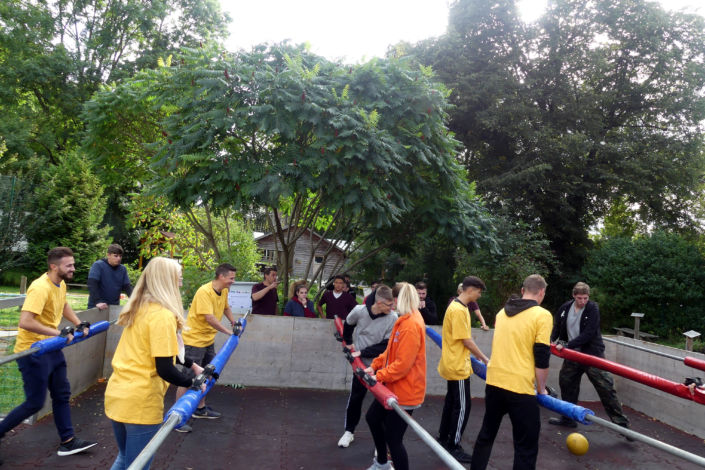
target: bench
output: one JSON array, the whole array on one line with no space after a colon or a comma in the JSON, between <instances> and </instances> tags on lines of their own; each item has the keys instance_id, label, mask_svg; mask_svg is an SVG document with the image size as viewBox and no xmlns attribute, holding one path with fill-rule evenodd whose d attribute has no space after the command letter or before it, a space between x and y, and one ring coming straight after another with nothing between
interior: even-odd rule
<instances>
[{"instance_id":1,"label":"bench","mask_svg":"<svg viewBox=\"0 0 705 470\"><path fill-rule=\"evenodd\" d=\"M625 336L625 334L634 337L634 329L630 328L623 328L613 327L613 329L617 331L618 336ZM647 340L648 341L652 341L658 338L658 336L644 332L639 331L639 339Z\"/></svg>"}]
</instances>

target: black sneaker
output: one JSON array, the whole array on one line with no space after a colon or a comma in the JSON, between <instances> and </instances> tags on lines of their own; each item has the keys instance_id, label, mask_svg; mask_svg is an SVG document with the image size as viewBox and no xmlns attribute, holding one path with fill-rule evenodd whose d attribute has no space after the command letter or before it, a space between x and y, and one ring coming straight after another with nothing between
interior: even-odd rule
<instances>
[{"instance_id":1,"label":"black sneaker","mask_svg":"<svg viewBox=\"0 0 705 470\"><path fill-rule=\"evenodd\" d=\"M550 418L548 421L549 424L562 426L570 428L577 428L577 422L569 418L563 416L559 418Z\"/></svg>"},{"instance_id":2,"label":"black sneaker","mask_svg":"<svg viewBox=\"0 0 705 470\"><path fill-rule=\"evenodd\" d=\"M88 441L75 437L67 442L60 445L57 454L60 456L64 456L71 455L82 452L88 449L97 445L97 442Z\"/></svg>"},{"instance_id":3,"label":"black sneaker","mask_svg":"<svg viewBox=\"0 0 705 470\"><path fill-rule=\"evenodd\" d=\"M471 454L466 453L460 445L457 445L455 448L449 451L450 455L455 458L458 462L463 463L471 463L472 459Z\"/></svg>"},{"instance_id":4,"label":"black sneaker","mask_svg":"<svg viewBox=\"0 0 705 470\"><path fill-rule=\"evenodd\" d=\"M212 409L208 406L204 406L203 408L197 408L192 415L193 418L197 418L214 419L221 417L221 413L216 411Z\"/></svg>"}]
</instances>

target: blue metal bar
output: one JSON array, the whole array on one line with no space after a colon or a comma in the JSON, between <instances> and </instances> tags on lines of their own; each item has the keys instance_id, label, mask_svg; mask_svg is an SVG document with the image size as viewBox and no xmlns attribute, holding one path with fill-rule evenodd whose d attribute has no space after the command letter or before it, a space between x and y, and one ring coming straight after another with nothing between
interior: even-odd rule
<instances>
[{"instance_id":1,"label":"blue metal bar","mask_svg":"<svg viewBox=\"0 0 705 470\"><path fill-rule=\"evenodd\" d=\"M0 365L11 362L20 358L34 354L41 355L53 351L59 350L85 340L90 337L107 330L111 324L107 321L100 321L90 326L88 335L85 335L80 331L74 332L74 339L68 344L65 337L56 336L35 342L30 349L4 357L0 361Z\"/></svg>"},{"instance_id":2,"label":"blue metal bar","mask_svg":"<svg viewBox=\"0 0 705 470\"><path fill-rule=\"evenodd\" d=\"M159 430L128 468L128 470L142 470L170 434L173 429L180 427L187 422L195 410L198 404L207 394L215 383L219 375L239 343L240 338L246 327L248 312L237 321L234 332L218 352L210 364L214 366L215 374L207 379L205 391L189 389L166 413L164 422Z\"/></svg>"}]
</instances>

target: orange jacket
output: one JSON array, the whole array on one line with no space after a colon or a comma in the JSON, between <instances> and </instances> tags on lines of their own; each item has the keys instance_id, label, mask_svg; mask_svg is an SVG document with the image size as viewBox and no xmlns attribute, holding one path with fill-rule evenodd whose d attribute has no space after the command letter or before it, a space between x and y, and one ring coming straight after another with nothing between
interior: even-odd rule
<instances>
[{"instance_id":1,"label":"orange jacket","mask_svg":"<svg viewBox=\"0 0 705 470\"><path fill-rule=\"evenodd\" d=\"M418 311L414 311L400 317L395 324L391 333L386 351L372 361L371 368L376 371L376 378L398 397L399 404L405 406L418 406L424 401L426 386L426 358L425 335L425 324L421 315Z\"/></svg>"}]
</instances>

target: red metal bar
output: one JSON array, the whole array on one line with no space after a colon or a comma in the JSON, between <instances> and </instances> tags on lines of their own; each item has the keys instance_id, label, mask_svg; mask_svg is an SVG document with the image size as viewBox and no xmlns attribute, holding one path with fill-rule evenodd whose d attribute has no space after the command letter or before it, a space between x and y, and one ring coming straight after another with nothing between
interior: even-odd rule
<instances>
[{"instance_id":1,"label":"red metal bar","mask_svg":"<svg viewBox=\"0 0 705 470\"><path fill-rule=\"evenodd\" d=\"M703 360L690 357L685 357L683 360L684 364L690 367L705 371L705 361Z\"/></svg>"},{"instance_id":2,"label":"red metal bar","mask_svg":"<svg viewBox=\"0 0 705 470\"><path fill-rule=\"evenodd\" d=\"M357 378L373 395L386 409L393 409L389 401L391 399L398 403L397 396L379 382L375 382L372 386L356 374L361 370L363 371L366 367L359 357L355 357L351 363L352 368ZM343 339L343 324L341 319L336 316L334 320L336 329L342 341L343 346L347 346ZM351 354L355 349L350 349Z\"/></svg>"},{"instance_id":3,"label":"red metal bar","mask_svg":"<svg viewBox=\"0 0 705 470\"><path fill-rule=\"evenodd\" d=\"M585 365L601 369L671 394L686 399L694 401L701 404L705 404L705 390L697 389L692 396L689 388L682 384L678 383L601 358L565 348L558 350L555 345L551 345L551 350L554 355Z\"/></svg>"}]
</instances>

